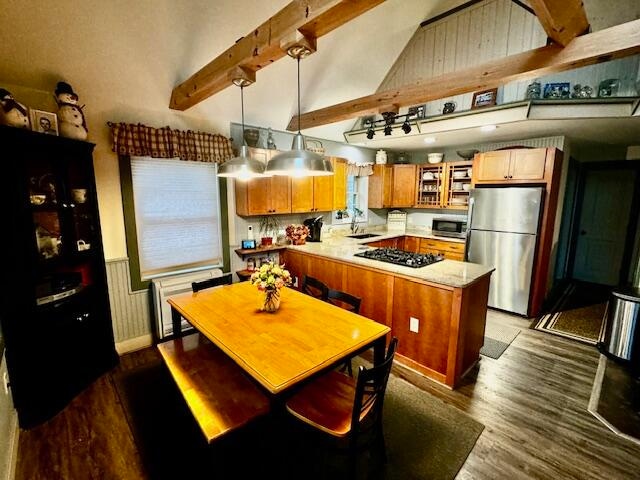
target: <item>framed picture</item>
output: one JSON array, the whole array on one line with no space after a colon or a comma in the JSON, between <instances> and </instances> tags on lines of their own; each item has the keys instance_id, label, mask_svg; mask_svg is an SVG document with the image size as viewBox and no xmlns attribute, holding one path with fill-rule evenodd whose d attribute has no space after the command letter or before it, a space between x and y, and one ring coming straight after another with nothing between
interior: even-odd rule
<instances>
[{"instance_id":1,"label":"framed picture","mask_svg":"<svg viewBox=\"0 0 640 480\"><path fill-rule=\"evenodd\" d=\"M555 99L559 99L570 98L570 82L560 82L558 83L551 83L545 84L543 92L543 98Z\"/></svg>"},{"instance_id":2,"label":"framed picture","mask_svg":"<svg viewBox=\"0 0 640 480\"><path fill-rule=\"evenodd\" d=\"M241 248L244 249L255 249L256 247L256 240L254 239L250 239L252 240L242 240L241 244Z\"/></svg>"},{"instance_id":3,"label":"framed picture","mask_svg":"<svg viewBox=\"0 0 640 480\"><path fill-rule=\"evenodd\" d=\"M497 97L497 87L489 90L477 92L474 93L472 101L471 109L486 107L496 105Z\"/></svg>"},{"instance_id":4,"label":"framed picture","mask_svg":"<svg viewBox=\"0 0 640 480\"><path fill-rule=\"evenodd\" d=\"M415 116L416 119L423 119L425 116L426 109L426 105L421 105L417 106L409 107L408 112L409 115Z\"/></svg>"},{"instance_id":5,"label":"framed picture","mask_svg":"<svg viewBox=\"0 0 640 480\"><path fill-rule=\"evenodd\" d=\"M367 117L363 117L362 124L364 129L365 128L369 128L373 126L374 120L374 116L365 116Z\"/></svg>"},{"instance_id":6,"label":"framed picture","mask_svg":"<svg viewBox=\"0 0 640 480\"><path fill-rule=\"evenodd\" d=\"M58 135L57 115L54 113L34 109L30 109L31 130L42 133L53 135Z\"/></svg>"}]
</instances>

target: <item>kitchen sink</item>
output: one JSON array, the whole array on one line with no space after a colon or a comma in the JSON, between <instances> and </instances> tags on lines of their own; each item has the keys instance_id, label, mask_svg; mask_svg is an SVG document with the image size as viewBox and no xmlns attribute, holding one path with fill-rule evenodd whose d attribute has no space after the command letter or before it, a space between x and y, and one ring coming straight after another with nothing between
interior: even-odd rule
<instances>
[{"instance_id":1,"label":"kitchen sink","mask_svg":"<svg viewBox=\"0 0 640 480\"><path fill-rule=\"evenodd\" d=\"M348 237L358 239L363 239L380 236L381 235L377 234L363 233L365 234L348 235Z\"/></svg>"}]
</instances>

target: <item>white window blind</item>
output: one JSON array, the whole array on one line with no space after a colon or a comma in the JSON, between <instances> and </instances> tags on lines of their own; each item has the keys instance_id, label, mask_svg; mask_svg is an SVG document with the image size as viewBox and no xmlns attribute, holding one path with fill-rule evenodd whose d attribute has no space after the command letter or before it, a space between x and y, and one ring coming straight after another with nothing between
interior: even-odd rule
<instances>
[{"instance_id":1,"label":"white window blind","mask_svg":"<svg viewBox=\"0 0 640 480\"><path fill-rule=\"evenodd\" d=\"M221 266L223 262L220 216L219 190L215 164L202 162L131 157L131 167L141 279L148 279L162 274L204 267Z\"/></svg>"}]
</instances>

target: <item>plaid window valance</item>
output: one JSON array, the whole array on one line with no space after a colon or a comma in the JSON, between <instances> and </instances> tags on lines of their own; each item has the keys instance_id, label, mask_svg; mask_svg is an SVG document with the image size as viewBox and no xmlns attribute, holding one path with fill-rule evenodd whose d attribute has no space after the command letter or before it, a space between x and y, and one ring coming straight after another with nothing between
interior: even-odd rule
<instances>
[{"instance_id":1,"label":"plaid window valance","mask_svg":"<svg viewBox=\"0 0 640 480\"><path fill-rule=\"evenodd\" d=\"M181 160L222 163L234 156L231 140L219 134L200 132L175 130L169 127L155 128L140 124L113 123L108 121L108 125L111 129L113 141L112 150L121 155L147 156L157 158L180 158Z\"/></svg>"},{"instance_id":2,"label":"plaid window valance","mask_svg":"<svg viewBox=\"0 0 640 480\"><path fill-rule=\"evenodd\" d=\"M347 165L347 175L360 176L360 177L364 176L368 176L373 174L373 163L366 163L358 164L349 162Z\"/></svg>"}]
</instances>

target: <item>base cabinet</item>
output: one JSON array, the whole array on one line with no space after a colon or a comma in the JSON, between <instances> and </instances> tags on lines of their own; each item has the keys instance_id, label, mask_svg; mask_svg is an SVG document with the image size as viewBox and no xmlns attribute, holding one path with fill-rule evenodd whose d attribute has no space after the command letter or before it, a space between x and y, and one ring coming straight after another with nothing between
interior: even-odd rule
<instances>
[{"instance_id":1,"label":"base cabinet","mask_svg":"<svg viewBox=\"0 0 640 480\"><path fill-rule=\"evenodd\" d=\"M490 274L463 289L411 280L391 273L287 249L283 254L287 266L294 276L311 275L333 288L337 288L362 299L360 314L390 327L392 335L399 338L397 361L414 369L435 380L455 389L462 377L479 359L479 351L483 344Z\"/></svg>"},{"instance_id":2,"label":"base cabinet","mask_svg":"<svg viewBox=\"0 0 640 480\"><path fill-rule=\"evenodd\" d=\"M6 185L0 192L0 200L5 208L7 231L5 237L8 253L2 268L7 279L0 293L0 321L5 340L7 364L15 406L21 428L30 428L50 419L96 379L118 363L118 357L114 345L96 196L92 154L94 144L7 127L0 127L0 140L6 147L2 156Z\"/></svg>"}]
</instances>

